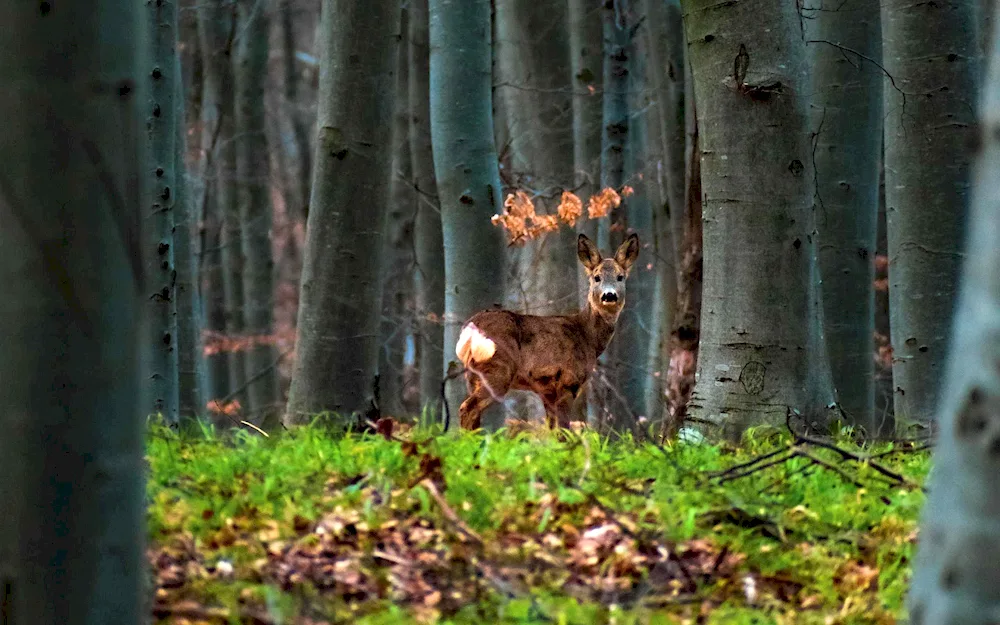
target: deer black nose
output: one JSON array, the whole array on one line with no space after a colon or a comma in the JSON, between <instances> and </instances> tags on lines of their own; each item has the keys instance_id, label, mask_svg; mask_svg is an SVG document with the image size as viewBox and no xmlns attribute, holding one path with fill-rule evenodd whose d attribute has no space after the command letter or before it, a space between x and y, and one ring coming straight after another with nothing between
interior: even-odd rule
<instances>
[{"instance_id":1,"label":"deer black nose","mask_svg":"<svg viewBox=\"0 0 1000 625\"><path fill-rule=\"evenodd\" d=\"M612 291L607 291L601 294L601 302L614 303L618 301L618 296L616 292Z\"/></svg>"}]
</instances>

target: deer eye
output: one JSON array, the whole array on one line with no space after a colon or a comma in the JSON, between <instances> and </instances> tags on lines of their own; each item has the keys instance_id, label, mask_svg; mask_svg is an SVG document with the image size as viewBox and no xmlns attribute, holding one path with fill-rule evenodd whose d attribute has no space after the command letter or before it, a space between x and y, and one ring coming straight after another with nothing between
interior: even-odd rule
<instances>
[{"instance_id":1,"label":"deer eye","mask_svg":"<svg viewBox=\"0 0 1000 625\"><path fill-rule=\"evenodd\" d=\"M620 282L624 280L624 275L618 275L616 280Z\"/></svg>"},{"instance_id":2,"label":"deer eye","mask_svg":"<svg viewBox=\"0 0 1000 625\"><path fill-rule=\"evenodd\" d=\"M598 284L601 280L601 278L599 275L595 275L593 278L594 282L598 282Z\"/></svg>"}]
</instances>

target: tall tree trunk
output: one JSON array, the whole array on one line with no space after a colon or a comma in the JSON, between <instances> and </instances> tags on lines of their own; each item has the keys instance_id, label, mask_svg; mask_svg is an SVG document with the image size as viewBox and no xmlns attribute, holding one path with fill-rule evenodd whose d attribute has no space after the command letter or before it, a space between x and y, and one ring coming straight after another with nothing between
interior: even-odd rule
<instances>
[{"instance_id":1,"label":"tall tree trunk","mask_svg":"<svg viewBox=\"0 0 1000 625\"><path fill-rule=\"evenodd\" d=\"M297 159L296 173L297 187L294 195L298 200L298 205L288 206L289 215L293 220L306 219L308 215L308 204L310 191L312 168L312 153L309 132L309 124L305 121L300 100L300 91L301 73L297 71L293 8L294 0L284 0L281 9L281 29L284 69L284 94L292 129Z\"/></svg>"},{"instance_id":2,"label":"tall tree trunk","mask_svg":"<svg viewBox=\"0 0 1000 625\"><path fill-rule=\"evenodd\" d=\"M382 306L379 345L379 376L381 408L391 415L400 416L404 413L403 398L404 383L403 372L406 340L410 333L408 312L412 307L410 303L413 291L412 252L415 199L412 177L410 138L409 74L408 34L409 30L409 10L404 6L401 10L399 45L397 52L396 89L392 144L393 160L390 175L390 196L387 221L387 236L383 242Z\"/></svg>"},{"instance_id":3,"label":"tall tree trunk","mask_svg":"<svg viewBox=\"0 0 1000 625\"><path fill-rule=\"evenodd\" d=\"M420 402L433 416L439 403L443 364L444 256L441 215L434 169L430 122L428 0L411 0L409 27L409 100L411 120L410 131L410 144L413 175L418 204L414 232L416 260L416 291L419 328L419 367Z\"/></svg>"},{"instance_id":4,"label":"tall tree trunk","mask_svg":"<svg viewBox=\"0 0 1000 625\"><path fill-rule=\"evenodd\" d=\"M498 75L497 89L510 133L513 184L533 194L538 213L555 213L563 190L572 186L574 178L572 107L572 84L567 7L565 0L495 0L497 38L496 47ZM563 228L527 243L514 252L508 299L516 307L535 314L559 314L575 308L578 301L576 235L572 230Z\"/></svg>"},{"instance_id":5,"label":"tall tree trunk","mask_svg":"<svg viewBox=\"0 0 1000 625\"><path fill-rule=\"evenodd\" d=\"M959 270L961 240L965 225L965 208L968 198L970 157L968 147L975 133L975 97L979 73L979 47L974 35L976 6L972 0L917 5L899 0L882 2L883 53L888 77L885 86L885 167L890 284L889 289L893 358L894 410L897 424L932 421L937 406Z\"/></svg>"},{"instance_id":6,"label":"tall tree trunk","mask_svg":"<svg viewBox=\"0 0 1000 625\"><path fill-rule=\"evenodd\" d=\"M454 349L461 326L476 311L502 302L503 290L496 268L502 265L502 244L499 231L490 221L491 216L500 212L500 187L497 155L493 136L490 0L430 0L430 108L434 164L441 205L445 256L445 324L444 341L446 362L455 362ZM453 416L466 395L460 380L449 385L448 399ZM459 426L455 417L449 425Z\"/></svg>"},{"instance_id":7,"label":"tall tree trunk","mask_svg":"<svg viewBox=\"0 0 1000 625\"><path fill-rule=\"evenodd\" d=\"M201 114L202 132L202 167L200 178L203 184L201 202L208 226L203 233L204 244L201 261L202 274L206 276L205 287L206 316L209 328L219 335L231 331L235 294L226 286L236 284L229 269L238 243L229 244L230 234L226 232L233 220L231 213L234 207L232 130L233 112L233 90L231 60L232 44L236 26L234 9L224 0L209 0L198 5L198 28L203 67L203 90ZM220 399L242 385L243 370L242 353L215 349L210 361L210 397Z\"/></svg>"},{"instance_id":8,"label":"tall tree trunk","mask_svg":"<svg viewBox=\"0 0 1000 625\"><path fill-rule=\"evenodd\" d=\"M568 0L569 40L572 83L574 186L578 195L585 200L599 189L600 172L603 70L602 17L600 5L590 0ZM597 225L595 221L585 218L578 223L577 231L593 239L597 239ZM582 272L578 272L578 302L582 307L586 302L589 276Z\"/></svg>"},{"instance_id":9,"label":"tall tree trunk","mask_svg":"<svg viewBox=\"0 0 1000 625\"><path fill-rule=\"evenodd\" d=\"M832 393L819 324L814 232L814 186L810 129L807 101L810 85L798 12L794 4L715 5L709 0L684 0L685 20L696 95L702 167L705 279L698 374L689 413L719 427L728 436L739 436L747 427L764 423L784 423L787 409L798 410L811 419L824 419Z\"/></svg>"},{"instance_id":10,"label":"tall tree trunk","mask_svg":"<svg viewBox=\"0 0 1000 625\"><path fill-rule=\"evenodd\" d=\"M995 30L979 123L982 146L977 159L965 259L945 381L941 392L940 417L928 498L922 514L920 538L909 599L910 622L923 625L982 624L995 621L1000 597L1000 533L997 526L1000 492L997 483L997 455L1000 426L1000 294L1000 164L1000 31Z\"/></svg>"},{"instance_id":11,"label":"tall tree trunk","mask_svg":"<svg viewBox=\"0 0 1000 625\"><path fill-rule=\"evenodd\" d=\"M619 424L635 431L641 430L650 417L652 408L649 395L658 365L658 351L649 348L659 342L660 322L659 309L662 304L657 298L657 267L660 261L655 256L657 237L654 229L653 204L660 199L656 183L653 149L658 147L660 137L654 126L658 125L657 112L647 87L647 68L645 60L649 51L637 37L636 51L630 60L628 88L631 113L629 123L631 130L625 154L627 180L635 193L626 200L627 231L638 233L642 252L629 277L627 304L618 322L615 352L619 360L621 390L627 406L616 406Z\"/></svg>"},{"instance_id":12,"label":"tall tree trunk","mask_svg":"<svg viewBox=\"0 0 1000 625\"><path fill-rule=\"evenodd\" d=\"M252 341L245 354L245 372L249 413L260 423L275 426L279 415L275 351L270 339L273 333L274 267L270 235L273 220L270 193L269 165L264 96L268 56L268 18L265 6L256 0L240 0L237 56L234 74L235 99L236 162L239 191L240 230L243 303L243 329Z\"/></svg>"},{"instance_id":13,"label":"tall tree trunk","mask_svg":"<svg viewBox=\"0 0 1000 625\"><path fill-rule=\"evenodd\" d=\"M823 296L823 319L833 381L841 407L850 423L863 428L872 436L891 432L892 424L876 420L874 412L874 272L879 194L879 164L882 134L881 35L878 0L817 1L805 9L806 34L815 74L812 107L815 151L818 250Z\"/></svg>"},{"instance_id":14,"label":"tall tree trunk","mask_svg":"<svg viewBox=\"0 0 1000 625\"><path fill-rule=\"evenodd\" d=\"M629 104L628 91L630 59L633 53L634 17L628 0L616 0L604 3L602 10L602 23L604 38L604 91L602 116L601 163L600 187L620 190L625 182L625 151L629 135ZM591 382L591 413L588 420L602 429L607 427L618 429L625 423L623 411L613 409L608 396L609 387L618 385L617 343L613 342L600 358L597 375ZM603 250L612 251L623 241L623 208L613 210L608 218L599 220L597 230L597 244ZM611 226L616 223L617 233Z\"/></svg>"},{"instance_id":15,"label":"tall tree trunk","mask_svg":"<svg viewBox=\"0 0 1000 625\"><path fill-rule=\"evenodd\" d=\"M145 39L150 16L140 3L96 2L0 3L0 74L8 87L0 93L0 148L6 159L0 175L0 276L4 289L0 314L3 355L0 366L0 468L4 510L0 517L0 591L4 622L11 625L40 624L94 625L139 623L142 619L144 489L142 478L144 413L148 413L147 397L140 400L140 351L149 351L148 330L140 322L146 297L139 225L148 211L140 190L147 182L143 124L149 112L149 42ZM174 74L173 59L164 74Z\"/></svg>"},{"instance_id":16,"label":"tall tree trunk","mask_svg":"<svg viewBox=\"0 0 1000 625\"><path fill-rule=\"evenodd\" d=\"M377 371L379 316L381 305L380 265L392 153L391 136L397 40L400 15L398 3L388 0L371 0L363 5L349 0L323 0L323 39L320 45L321 63L319 125L301 290L297 351L285 423L298 425L322 410L339 413L342 420L368 410L374 399L372 392Z\"/></svg>"},{"instance_id":17,"label":"tall tree trunk","mask_svg":"<svg viewBox=\"0 0 1000 625\"><path fill-rule=\"evenodd\" d=\"M178 363L174 255L175 155L176 125L184 122L176 116L175 98L178 63L176 58L177 6L173 0L146 4L151 53L146 57L151 84L145 104L147 153L149 158L143 180L143 208L144 226L143 257L149 279L147 286L148 294L150 342L148 370L152 413L160 413L170 423L178 422Z\"/></svg>"},{"instance_id":18,"label":"tall tree trunk","mask_svg":"<svg viewBox=\"0 0 1000 625\"><path fill-rule=\"evenodd\" d=\"M196 214L193 196L185 162L187 152L185 103L180 61L178 57L175 72L175 105L178 122L175 126L175 202L174 255L176 274L176 285L174 290L176 301L179 412L181 420L188 420L203 413L205 406L205 374L202 341L202 317L199 290L200 277L196 260L201 252L197 243L195 227L200 220Z\"/></svg>"}]
</instances>

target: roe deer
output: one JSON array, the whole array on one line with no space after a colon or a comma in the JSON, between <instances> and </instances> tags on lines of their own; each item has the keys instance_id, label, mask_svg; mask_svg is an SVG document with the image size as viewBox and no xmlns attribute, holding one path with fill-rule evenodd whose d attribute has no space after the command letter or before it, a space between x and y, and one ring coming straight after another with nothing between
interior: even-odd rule
<instances>
[{"instance_id":1,"label":"roe deer","mask_svg":"<svg viewBox=\"0 0 1000 625\"><path fill-rule=\"evenodd\" d=\"M613 258L604 259L596 245L581 233L578 239L578 256L587 271L589 285L586 306L576 314L563 316L535 316L503 310L482 311L472 316L462 329L456 345L456 353L466 369L465 376L469 395L460 408L460 426L465 429L479 429L483 410L512 389L533 391L543 400L548 426L568 427L570 408L611 339L625 299L625 281L639 253L638 236L633 234L619 247Z\"/></svg>"}]
</instances>

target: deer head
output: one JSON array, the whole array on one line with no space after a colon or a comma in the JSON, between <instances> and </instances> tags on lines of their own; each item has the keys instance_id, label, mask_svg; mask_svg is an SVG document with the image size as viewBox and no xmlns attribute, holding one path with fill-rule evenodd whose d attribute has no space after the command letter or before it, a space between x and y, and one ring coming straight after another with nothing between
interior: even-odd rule
<instances>
[{"instance_id":1,"label":"deer head","mask_svg":"<svg viewBox=\"0 0 1000 625\"><path fill-rule=\"evenodd\" d=\"M617 317L625 304L626 280L639 252L638 236L633 233L619 247L612 258L603 258L596 244L583 234L578 235L578 257L585 268L589 279L588 300L591 310L606 315Z\"/></svg>"}]
</instances>

